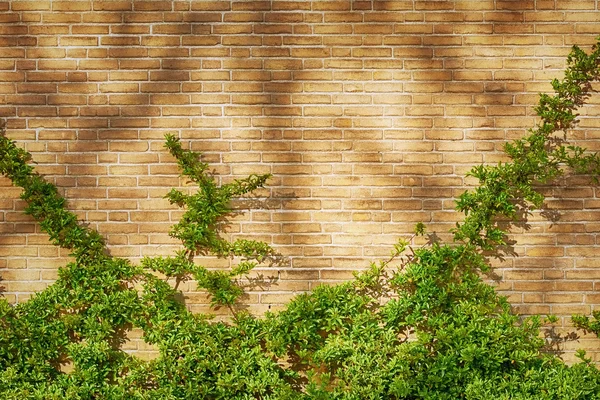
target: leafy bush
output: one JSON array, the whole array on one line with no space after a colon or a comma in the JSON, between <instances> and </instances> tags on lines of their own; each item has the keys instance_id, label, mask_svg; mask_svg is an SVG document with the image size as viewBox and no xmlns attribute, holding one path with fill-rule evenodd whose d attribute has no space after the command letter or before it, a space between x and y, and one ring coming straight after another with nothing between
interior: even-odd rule
<instances>
[{"instance_id":1,"label":"leafy bush","mask_svg":"<svg viewBox=\"0 0 600 400\"><path fill-rule=\"evenodd\" d=\"M198 185L198 192L190 196L173 189L166 198L187 210L169 234L181 240L184 248L171 257L144 258L139 266L106 254L102 236L79 223L53 185L43 180L27 162L31 156L3 135L0 139L0 171L24 190L21 196L28 204L25 212L35 218L55 245L71 250L75 261L61 268L57 282L25 303L13 306L0 301L0 392L5 399L477 399L600 399L600 371L581 353L582 362L568 367L557 357L546 353L539 331L544 321L538 316L522 319L511 312L509 303L482 280L481 273L489 270L486 256L505 245L506 221L515 221L525 212L542 204L543 196L535 190L535 183L550 181L568 170L597 175L600 168L599 156L557 140L554 134L573 126L576 109L588 95L590 83L598 77L600 52L596 47L589 55L574 47L564 79L552 81L556 95L542 95L537 110L542 122L527 137L505 146L512 162L472 168L471 173L481 184L458 198L457 209L465 213L465 220L455 227L453 244L434 243L407 251L409 242L398 242L391 257L402 261L402 268L393 270L388 261L375 264L352 281L336 286L322 286L295 298L284 310L259 318L237 310L233 306L243 292L235 281L274 253L265 243L243 240L228 242L218 235L222 220L230 211L229 202L264 185L269 176L255 176L219 186L195 153L184 149L178 139L167 135L166 145L185 175ZM188 312L179 299L178 282L193 279L212 296L212 305L231 307L232 319L229 324ZM145 362L120 350L130 329L142 329L144 341L159 348L159 357ZM230 271L210 271L193 260L198 254L242 258ZM598 331L598 324L583 316L574 319L584 328ZM424 225L418 224L415 235L424 235Z\"/></svg>"}]
</instances>

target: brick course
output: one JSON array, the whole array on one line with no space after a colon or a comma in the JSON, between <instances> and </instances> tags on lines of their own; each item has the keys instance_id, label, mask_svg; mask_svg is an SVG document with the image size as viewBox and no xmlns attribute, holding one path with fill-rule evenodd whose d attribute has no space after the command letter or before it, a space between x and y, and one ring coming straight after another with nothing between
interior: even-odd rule
<instances>
[{"instance_id":1,"label":"brick course","mask_svg":"<svg viewBox=\"0 0 600 400\"><path fill-rule=\"evenodd\" d=\"M565 57L573 43L588 49L600 31L600 16L596 0L433 1L84 1L24 1L0 1L0 117L8 120L8 134L32 153L39 171L59 186L75 211L106 237L112 254L137 260L144 255L168 255L178 246L166 233L182 213L162 198L170 187L184 185L173 160L162 147L164 133L175 133L206 158L224 182L251 173L273 173L267 189L261 191L261 207L232 218L228 234L265 240L286 257L282 265L257 269L255 275L278 278L274 283L251 289L246 302L258 313L285 303L293 293L309 290L317 284L339 282L377 258L386 258L398 237L409 237L415 223L421 221L443 238L460 216L453 211L453 198L475 183L464 176L473 164L503 161L502 143L523 136L536 122L537 93L551 91L550 79L562 76ZM501 289L522 313L557 313L568 330L570 313L595 311L600 301L600 260L595 247L600 229L598 190L579 176L545 189L551 211L561 211L561 217L552 223L536 212L526 228L515 228L515 256L497 263ZM0 195L0 272L6 298L19 302L53 282L57 268L68 260L66 252L50 246L31 219L23 215L19 192L4 178ZM598 151L599 102L593 97L581 111L581 124L571 135L579 145ZM204 295L189 286L188 302L194 311L206 310ZM207 266L225 267L226 262L206 259Z\"/></svg>"}]
</instances>

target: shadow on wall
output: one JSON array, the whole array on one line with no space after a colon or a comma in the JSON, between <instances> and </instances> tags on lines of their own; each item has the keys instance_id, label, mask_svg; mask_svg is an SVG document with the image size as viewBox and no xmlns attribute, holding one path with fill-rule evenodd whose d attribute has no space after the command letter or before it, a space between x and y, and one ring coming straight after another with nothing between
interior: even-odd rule
<instances>
[{"instance_id":1,"label":"shadow on wall","mask_svg":"<svg viewBox=\"0 0 600 400\"><path fill-rule=\"evenodd\" d=\"M473 55L457 36L470 28L452 22L465 23L465 12L453 12L453 2L441 5L444 21L434 25L410 24L414 4L387 2L287 3L163 2L129 1L55 4L53 12L41 13L42 19L23 25L28 9L8 14L7 20L14 22L17 43L25 60L17 65L20 84L8 110L28 119L26 127L21 119L10 121L15 128L27 128L24 138L52 141L44 151L67 151L56 159L55 175L62 175L61 166L66 163L69 189L67 195L72 198L87 197L113 199L109 187L130 188L112 192L140 197L154 197L149 187L179 185L169 166L138 164L159 162L160 141L165 131L177 131L182 137L195 139L192 146L207 152L207 161L222 162L218 172L235 175L246 173L244 163L259 163L254 166L276 174L274 195L292 207L290 220L304 221L291 198L303 198L300 208L324 208L321 201L309 198L315 190L305 187L310 176L324 174L329 178L307 183L309 187L327 186L344 174L351 184L365 185L365 179L354 172L356 160L371 162L366 169L382 169L385 176L407 175L404 166L378 166L386 161L384 154L398 150L380 139L399 139L408 132L391 128L412 127L421 119L438 119L426 139L436 140L451 133L440 129L464 127L468 120L485 113L483 107L443 101L443 95L432 101L438 106L423 106L418 103L450 88L455 84L468 92L468 82L448 82L463 79L453 68L465 67L457 58ZM417 154L407 162L426 169L432 160ZM364 81L411 81L405 84L373 83L371 90L364 88ZM316 191L338 203L349 194L337 197L321 187ZM305 141L328 140L314 154ZM415 187L411 194L417 198L431 192ZM440 188L434 195L451 198L449 189ZM327 170L327 163L341 163L339 171ZM427 184L420 175L409 177L419 185ZM530 8L527 4L508 3L504 7ZM121 201L113 209L135 209ZM446 118L450 103L457 118ZM524 19L521 11L516 11L512 21ZM399 179L383 186L399 186L404 183ZM362 202L366 209L383 204L381 200L372 205ZM491 24L479 33L491 34ZM429 221L426 213L419 216Z\"/></svg>"},{"instance_id":2,"label":"shadow on wall","mask_svg":"<svg viewBox=\"0 0 600 400\"><path fill-rule=\"evenodd\" d=\"M544 72L547 55L552 69L560 70L563 54L537 52L536 46L545 46L547 24L535 26L524 16L538 12L533 1L459 2L388 2L370 1L302 2L146 1L8 2L0 17L0 44L4 45L0 89L0 115L8 117L11 137L21 139L39 164L39 172L52 177L84 218L106 235L114 255L137 259L143 255L168 254L178 247L166 232L181 213L162 199L168 188L182 184L172 158L162 149L164 133L177 133L205 158L225 180L253 173L273 173L264 208L239 215L231 221L230 234L251 236L274 244L291 261L291 268L280 270L280 296L260 297L260 301L284 302L286 294L312 289L314 280L333 282L351 277L352 271L366 266L369 259L387 256L398 236L409 236L416 222L425 222L443 237L458 218L453 211L453 198L472 182L463 180L464 173L474 164L501 161L500 148L507 138L519 136L536 122L531 107L540 91L549 89L547 76L539 78L531 71ZM1 227L8 235L35 229L30 220L22 220L16 192L7 190L2 203L8 211ZM35 250L41 261L28 260L29 266L52 265L56 253ZM573 22L563 21L553 27L560 35L573 29ZM44 244L43 235L29 235L23 246ZM9 262L22 266L24 253L9 255ZM560 261L545 257L543 262L560 269ZM559 50L569 51L562 41Z\"/></svg>"}]
</instances>

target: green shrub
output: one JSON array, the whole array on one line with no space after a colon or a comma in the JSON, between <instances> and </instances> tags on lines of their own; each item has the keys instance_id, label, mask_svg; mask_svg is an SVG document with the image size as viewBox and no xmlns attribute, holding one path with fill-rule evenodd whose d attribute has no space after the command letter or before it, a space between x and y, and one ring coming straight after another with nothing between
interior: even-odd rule
<instances>
[{"instance_id":1,"label":"green shrub","mask_svg":"<svg viewBox=\"0 0 600 400\"><path fill-rule=\"evenodd\" d=\"M101 235L79 223L53 185L43 180L27 163L30 155L4 136L0 137L0 171L24 190L21 196L27 203L26 213L34 217L56 245L71 250L75 261L61 268L57 282L25 303L12 306L3 300L0 305L0 393L5 399L521 399L600 399L600 371L581 353L581 362L571 367L544 351L545 341L538 335L544 321L538 316L522 319L512 313L508 302L483 281L480 274L490 269L485 257L505 245L506 221L516 221L522 213L541 205L544 197L534 189L537 183L550 181L568 170L598 175L599 157L554 139L554 133L570 128L575 120L575 110L588 96L590 82L598 77L600 52L595 48L590 55L574 47L564 79L553 81L555 96L542 95L537 110L542 122L527 137L505 146L512 162L473 168L470 174L478 179L481 185L459 197L456 207L466 215L464 221L455 227L453 244L434 243L407 251L409 242L398 242L391 257L401 260L402 268L393 270L386 261L374 265L351 281L337 286L320 286L311 293L298 296L282 311L258 318L233 308L242 291L235 281L274 253L265 243L245 240L229 242L218 236L222 220L230 211L229 202L264 185L269 176L254 176L219 186L197 154L183 149L178 139L167 135L166 148L175 156L184 175L199 186L193 196L174 189L166 197L186 211L169 233L182 241L183 249L170 257L144 258L140 265L107 255ZM212 296L212 305L231 308L231 323L213 321L209 315L192 315L180 301L177 283L192 278ZM159 357L145 362L121 350L127 332L135 328L143 330L143 340L159 348ZM243 259L227 272L210 271L193 260L198 254ZM588 330L598 331L598 323L582 315L574 320ZM426 228L419 223L414 234L423 235Z\"/></svg>"}]
</instances>

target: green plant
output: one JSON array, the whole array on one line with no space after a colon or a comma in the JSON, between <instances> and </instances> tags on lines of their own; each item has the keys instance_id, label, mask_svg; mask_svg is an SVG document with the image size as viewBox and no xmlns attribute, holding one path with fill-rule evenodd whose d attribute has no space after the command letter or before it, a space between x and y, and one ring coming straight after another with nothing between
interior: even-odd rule
<instances>
[{"instance_id":1,"label":"green plant","mask_svg":"<svg viewBox=\"0 0 600 400\"><path fill-rule=\"evenodd\" d=\"M61 268L57 282L25 303L13 307L0 301L0 322L3 328L0 334L0 392L6 398L56 398L193 398L202 394L224 398L235 392L261 393L271 386L270 376L279 377L275 363L255 357L260 348L255 337L255 320L232 310L236 319L236 326L210 322L208 316L191 315L177 299L179 291L167 282L172 278L178 282L192 278L211 295L213 305L231 307L242 292L235 279L249 272L256 264L273 255L272 249L264 243L246 240L227 241L219 236L223 217L231 212L230 201L262 186L269 176L254 176L219 186L195 153L183 149L178 139L167 135L167 148L178 161L184 174L199 187L197 194L187 195L177 190L168 193L167 199L186 209L180 222L173 227L170 235L181 240L184 248L173 257L144 258L138 267L125 260L108 256L104 251L104 242L97 232L79 224L74 214L66 209L64 199L59 196L55 186L43 180L27 162L31 156L3 136L0 140L0 171L24 189L21 198L28 202L25 212L37 219L54 244L72 250L75 261ZM134 328L143 328L145 342L159 346L162 355L156 362L144 363L120 350L127 331ZM193 261L196 254L243 258L229 271L211 271ZM252 381L245 375L248 370L261 375L261 380ZM60 367L66 363L72 363L72 373L62 373ZM245 382L237 388L229 389L230 381ZM202 373L193 360L206 364ZM207 362L207 354L214 358Z\"/></svg>"},{"instance_id":2,"label":"green plant","mask_svg":"<svg viewBox=\"0 0 600 400\"><path fill-rule=\"evenodd\" d=\"M0 393L7 399L484 399L600 399L600 371L580 352L581 363L569 367L555 356L544 352L545 341L538 336L543 320L538 316L522 319L512 313L508 302L483 281L480 274L490 269L485 256L506 244L506 221L515 221L545 200L534 185L559 177L566 169L598 175L599 157L555 138L555 133L573 126L576 109L588 96L590 82L598 77L600 52L596 47L589 55L574 47L563 81L553 80L554 96L542 95L537 110L542 122L527 137L505 146L512 162L473 168L470 174L478 179L481 185L457 199L457 208L466 218L454 228L454 243L434 243L409 250L409 241L399 241L388 261L373 264L352 281L336 286L320 286L311 293L298 296L282 311L258 318L233 308L242 291L235 279L274 254L267 244L243 240L228 242L218 234L230 200L263 186L268 176L256 176L219 186L195 153L183 149L178 139L167 136L167 147L186 176L199 187L192 196L173 189L166 198L187 210L170 234L182 241L183 249L172 257L145 258L139 266L105 254L103 239L94 231L79 224L53 185L48 184L28 165L29 155L4 136L0 137L0 171L24 190L22 196L28 205L25 212L36 218L55 244L73 251L75 261L60 269L57 282L27 302L13 306L0 301ZM212 297L212 305L231 307L231 323L215 322L207 315L193 315L179 301L178 282L194 278ZM145 341L159 348L159 358L145 362L120 350L129 329L142 329ZM211 271L193 261L196 254L244 258L229 271ZM575 321L590 331L599 328L586 317L575 317ZM395 270L388 267L392 259L401 259L403 267ZM417 224L415 235L425 235L425 225ZM72 364L72 371L64 371L65 364Z\"/></svg>"}]
</instances>

